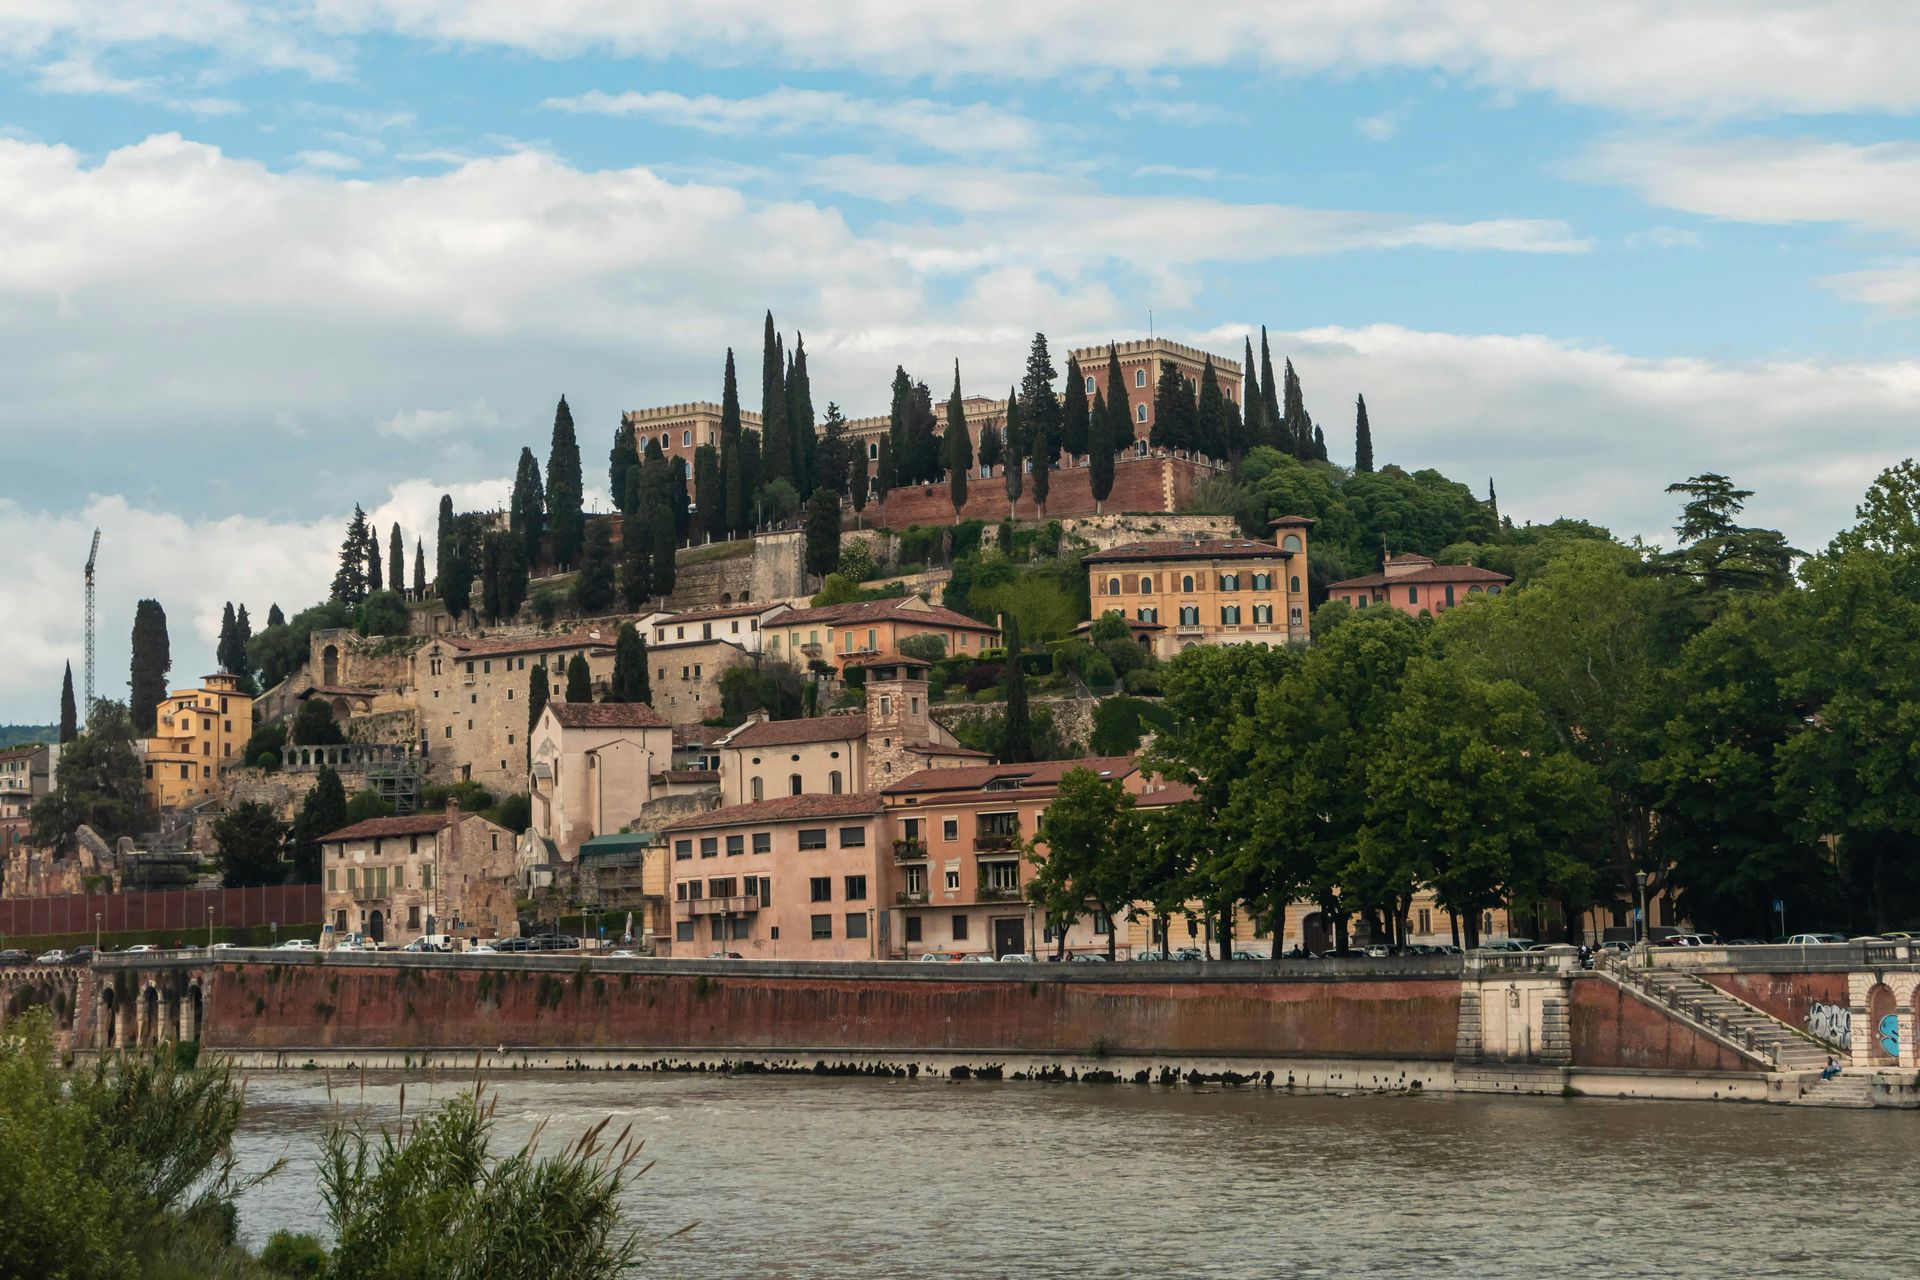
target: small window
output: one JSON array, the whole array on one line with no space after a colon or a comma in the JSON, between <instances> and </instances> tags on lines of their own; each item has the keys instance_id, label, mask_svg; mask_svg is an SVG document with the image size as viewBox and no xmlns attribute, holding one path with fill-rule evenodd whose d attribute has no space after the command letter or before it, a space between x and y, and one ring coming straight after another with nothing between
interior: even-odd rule
<instances>
[{"instance_id":1,"label":"small window","mask_svg":"<svg viewBox=\"0 0 1920 1280\"><path fill-rule=\"evenodd\" d=\"M798 836L798 848L804 851L824 850L828 847L827 838L827 831L824 827L814 829L800 829Z\"/></svg>"},{"instance_id":2,"label":"small window","mask_svg":"<svg viewBox=\"0 0 1920 1280\"><path fill-rule=\"evenodd\" d=\"M795 796L803 795L803 782L802 775L796 773L790 775L789 779L790 795Z\"/></svg>"},{"instance_id":3,"label":"small window","mask_svg":"<svg viewBox=\"0 0 1920 1280\"><path fill-rule=\"evenodd\" d=\"M959 873L957 869L949 869L944 874L944 887L947 892L958 892L960 885Z\"/></svg>"},{"instance_id":4,"label":"small window","mask_svg":"<svg viewBox=\"0 0 1920 1280\"><path fill-rule=\"evenodd\" d=\"M1418 588L1414 585L1409 585L1407 589L1407 598L1409 604L1417 604L1419 601Z\"/></svg>"},{"instance_id":5,"label":"small window","mask_svg":"<svg viewBox=\"0 0 1920 1280\"><path fill-rule=\"evenodd\" d=\"M1291 592L1296 594L1301 591L1301 579L1296 574L1290 578L1290 588Z\"/></svg>"},{"instance_id":6,"label":"small window","mask_svg":"<svg viewBox=\"0 0 1920 1280\"><path fill-rule=\"evenodd\" d=\"M1146 372L1143 367L1142 369L1137 369L1135 373L1134 384L1136 388L1143 388L1147 385L1146 380Z\"/></svg>"},{"instance_id":7,"label":"small window","mask_svg":"<svg viewBox=\"0 0 1920 1280\"><path fill-rule=\"evenodd\" d=\"M954 941L965 941L968 937L968 917L963 914L954 914L951 919L951 935Z\"/></svg>"},{"instance_id":8,"label":"small window","mask_svg":"<svg viewBox=\"0 0 1920 1280\"><path fill-rule=\"evenodd\" d=\"M839 828L839 847L844 848L853 848L864 847L866 843L866 831L864 827L855 826Z\"/></svg>"},{"instance_id":9,"label":"small window","mask_svg":"<svg viewBox=\"0 0 1920 1280\"><path fill-rule=\"evenodd\" d=\"M843 790L842 773L837 770L829 772L829 794L841 794Z\"/></svg>"},{"instance_id":10,"label":"small window","mask_svg":"<svg viewBox=\"0 0 1920 1280\"><path fill-rule=\"evenodd\" d=\"M763 780L756 776L750 780L750 796L753 801L761 801L764 797L764 787Z\"/></svg>"},{"instance_id":11,"label":"small window","mask_svg":"<svg viewBox=\"0 0 1920 1280\"><path fill-rule=\"evenodd\" d=\"M718 856L718 837L701 837L700 842L700 858L710 858Z\"/></svg>"},{"instance_id":12,"label":"small window","mask_svg":"<svg viewBox=\"0 0 1920 1280\"><path fill-rule=\"evenodd\" d=\"M864 912L848 912L845 919L846 927L846 937L851 939L867 938L867 919Z\"/></svg>"},{"instance_id":13,"label":"small window","mask_svg":"<svg viewBox=\"0 0 1920 1280\"><path fill-rule=\"evenodd\" d=\"M904 924L904 939L910 943L919 943L922 939L922 918L917 915L910 915L905 917Z\"/></svg>"},{"instance_id":14,"label":"small window","mask_svg":"<svg viewBox=\"0 0 1920 1280\"><path fill-rule=\"evenodd\" d=\"M827 902L832 900L831 889L832 882L830 877L824 876L810 877L810 902Z\"/></svg>"},{"instance_id":15,"label":"small window","mask_svg":"<svg viewBox=\"0 0 1920 1280\"><path fill-rule=\"evenodd\" d=\"M752 852L756 854L765 854L770 852L771 846L771 836L769 832L758 832L752 834Z\"/></svg>"},{"instance_id":16,"label":"small window","mask_svg":"<svg viewBox=\"0 0 1920 1280\"><path fill-rule=\"evenodd\" d=\"M737 856L743 854L745 849L745 837L741 835L727 835L726 840L726 852L728 856Z\"/></svg>"},{"instance_id":17,"label":"small window","mask_svg":"<svg viewBox=\"0 0 1920 1280\"><path fill-rule=\"evenodd\" d=\"M846 901L864 901L867 897L867 877L863 875L849 875L845 877L844 896Z\"/></svg>"},{"instance_id":18,"label":"small window","mask_svg":"<svg viewBox=\"0 0 1920 1280\"><path fill-rule=\"evenodd\" d=\"M1188 593L1193 592L1195 588L1193 575L1183 575L1182 584L1182 591Z\"/></svg>"},{"instance_id":19,"label":"small window","mask_svg":"<svg viewBox=\"0 0 1920 1280\"><path fill-rule=\"evenodd\" d=\"M943 826L943 839L950 842L958 839L958 824L957 819L944 819Z\"/></svg>"},{"instance_id":20,"label":"small window","mask_svg":"<svg viewBox=\"0 0 1920 1280\"><path fill-rule=\"evenodd\" d=\"M683 448L691 445L691 432L687 430L683 430L681 443Z\"/></svg>"},{"instance_id":21,"label":"small window","mask_svg":"<svg viewBox=\"0 0 1920 1280\"><path fill-rule=\"evenodd\" d=\"M878 447L877 442L870 441L867 446L868 450L868 458L870 461L878 459Z\"/></svg>"},{"instance_id":22,"label":"small window","mask_svg":"<svg viewBox=\"0 0 1920 1280\"><path fill-rule=\"evenodd\" d=\"M690 943L694 941L694 923L690 921L681 921L676 923L675 932L675 941L680 942Z\"/></svg>"},{"instance_id":23,"label":"small window","mask_svg":"<svg viewBox=\"0 0 1920 1280\"><path fill-rule=\"evenodd\" d=\"M1096 390L1096 378L1088 375L1085 379L1085 388L1086 394L1091 395L1095 394Z\"/></svg>"},{"instance_id":24,"label":"small window","mask_svg":"<svg viewBox=\"0 0 1920 1280\"><path fill-rule=\"evenodd\" d=\"M1136 422L1143 424L1147 422L1148 412L1146 404L1136 406L1135 414Z\"/></svg>"},{"instance_id":25,"label":"small window","mask_svg":"<svg viewBox=\"0 0 1920 1280\"><path fill-rule=\"evenodd\" d=\"M832 916L828 914L813 914L811 918L811 936L813 940L830 940L832 936Z\"/></svg>"},{"instance_id":26,"label":"small window","mask_svg":"<svg viewBox=\"0 0 1920 1280\"><path fill-rule=\"evenodd\" d=\"M1107 582L1107 594L1117 596L1121 593L1120 579L1117 577L1110 577Z\"/></svg>"},{"instance_id":27,"label":"small window","mask_svg":"<svg viewBox=\"0 0 1920 1280\"><path fill-rule=\"evenodd\" d=\"M1151 577L1147 576L1141 576L1139 584L1139 590L1141 594L1150 594L1153 590L1153 581Z\"/></svg>"}]
</instances>

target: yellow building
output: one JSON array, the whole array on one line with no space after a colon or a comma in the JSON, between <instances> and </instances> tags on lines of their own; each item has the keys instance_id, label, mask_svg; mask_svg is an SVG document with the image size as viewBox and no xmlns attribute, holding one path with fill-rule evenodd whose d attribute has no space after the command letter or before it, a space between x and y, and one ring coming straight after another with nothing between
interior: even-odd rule
<instances>
[{"instance_id":1,"label":"yellow building","mask_svg":"<svg viewBox=\"0 0 1920 1280\"><path fill-rule=\"evenodd\" d=\"M220 769L240 760L252 732L252 697L240 691L240 676L221 673L204 677L201 687L175 690L156 709L156 733L145 742L145 781L149 800L160 810L179 808L215 792Z\"/></svg>"},{"instance_id":2,"label":"yellow building","mask_svg":"<svg viewBox=\"0 0 1920 1280\"><path fill-rule=\"evenodd\" d=\"M1093 617L1112 611L1133 623L1158 624L1153 647L1163 660L1195 644L1304 643L1309 639L1307 592L1307 535L1312 519L1287 515L1271 522L1275 541L1194 538L1126 544L1085 556Z\"/></svg>"}]
</instances>

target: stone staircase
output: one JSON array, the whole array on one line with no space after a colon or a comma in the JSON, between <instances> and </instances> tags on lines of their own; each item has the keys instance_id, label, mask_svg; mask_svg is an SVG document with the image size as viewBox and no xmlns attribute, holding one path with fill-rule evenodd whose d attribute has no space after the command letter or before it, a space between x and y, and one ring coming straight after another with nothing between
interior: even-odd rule
<instances>
[{"instance_id":1,"label":"stone staircase","mask_svg":"<svg viewBox=\"0 0 1920 1280\"><path fill-rule=\"evenodd\" d=\"M1691 974L1669 969L1634 968L1630 958L1611 958L1600 970L1615 982L1677 1012L1730 1043L1771 1061L1785 1072L1823 1069L1830 1053L1835 1052L1804 1033Z\"/></svg>"},{"instance_id":2,"label":"stone staircase","mask_svg":"<svg viewBox=\"0 0 1920 1280\"><path fill-rule=\"evenodd\" d=\"M1843 1073L1823 1081L1815 1077L1802 1085L1798 1097L1794 1099L1793 1105L1859 1109L1872 1108L1871 1077L1865 1074Z\"/></svg>"}]
</instances>

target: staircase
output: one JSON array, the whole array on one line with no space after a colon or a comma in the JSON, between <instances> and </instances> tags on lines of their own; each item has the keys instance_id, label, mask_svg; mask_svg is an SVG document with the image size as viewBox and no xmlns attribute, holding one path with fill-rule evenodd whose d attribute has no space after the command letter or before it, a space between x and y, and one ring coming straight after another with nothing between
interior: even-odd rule
<instances>
[{"instance_id":1,"label":"staircase","mask_svg":"<svg viewBox=\"0 0 1920 1280\"><path fill-rule=\"evenodd\" d=\"M1824 1067L1832 1050L1804 1033L1691 974L1674 970L1636 968L1628 957L1610 957L1600 968L1618 984L1637 990L1655 1002L1667 1006L1727 1040L1771 1061L1782 1071L1816 1071Z\"/></svg>"},{"instance_id":2,"label":"staircase","mask_svg":"<svg viewBox=\"0 0 1920 1280\"><path fill-rule=\"evenodd\" d=\"M1873 1108L1870 1075L1843 1073L1827 1080L1814 1079L1802 1086L1799 1096L1794 1100L1793 1105L1859 1109Z\"/></svg>"}]
</instances>

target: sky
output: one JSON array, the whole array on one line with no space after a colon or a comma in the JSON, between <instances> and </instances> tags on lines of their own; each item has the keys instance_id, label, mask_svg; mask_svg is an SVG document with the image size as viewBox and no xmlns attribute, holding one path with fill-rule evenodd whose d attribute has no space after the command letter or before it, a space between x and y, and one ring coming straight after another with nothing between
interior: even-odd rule
<instances>
[{"instance_id":1,"label":"sky","mask_svg":"<svg viewBox=\"0 0 1920 1280\"><path fill-rule=\"evenodd\" d=\"M1669 482L1713 469L1756 491L1747 518L1823 547L1879 470L1913 453L1920 398L1920 76L1920 7L1902 0L1431 0L970 3L593 0L0 0L0 681L0 722L54 720L62 663L81 663L81 564L101 527L99 691L123 697L134 602L152 595L168 610L177 682L209 672L223 602L292 612L324 596L346 516L361 503L381 528L428 536L440 493L465 506L503 501L522 444L544 461L556 398L569 397L592 484L621 410L718 396L728 346L754 382L764 310L805 339L817 406L882 412L895 364L943 389L956 359L967 389L996 394L1016 379L1036 329L1064 348L1155 333L1232 355L1265 324L1277 359L1291 357L1336 459L1351 458L1353 398L1364 393L1380 459L1498 488L1503 512L1520 521L1580 515L1628 536L1671 540Z\"/></svg>"}]
</instances>

